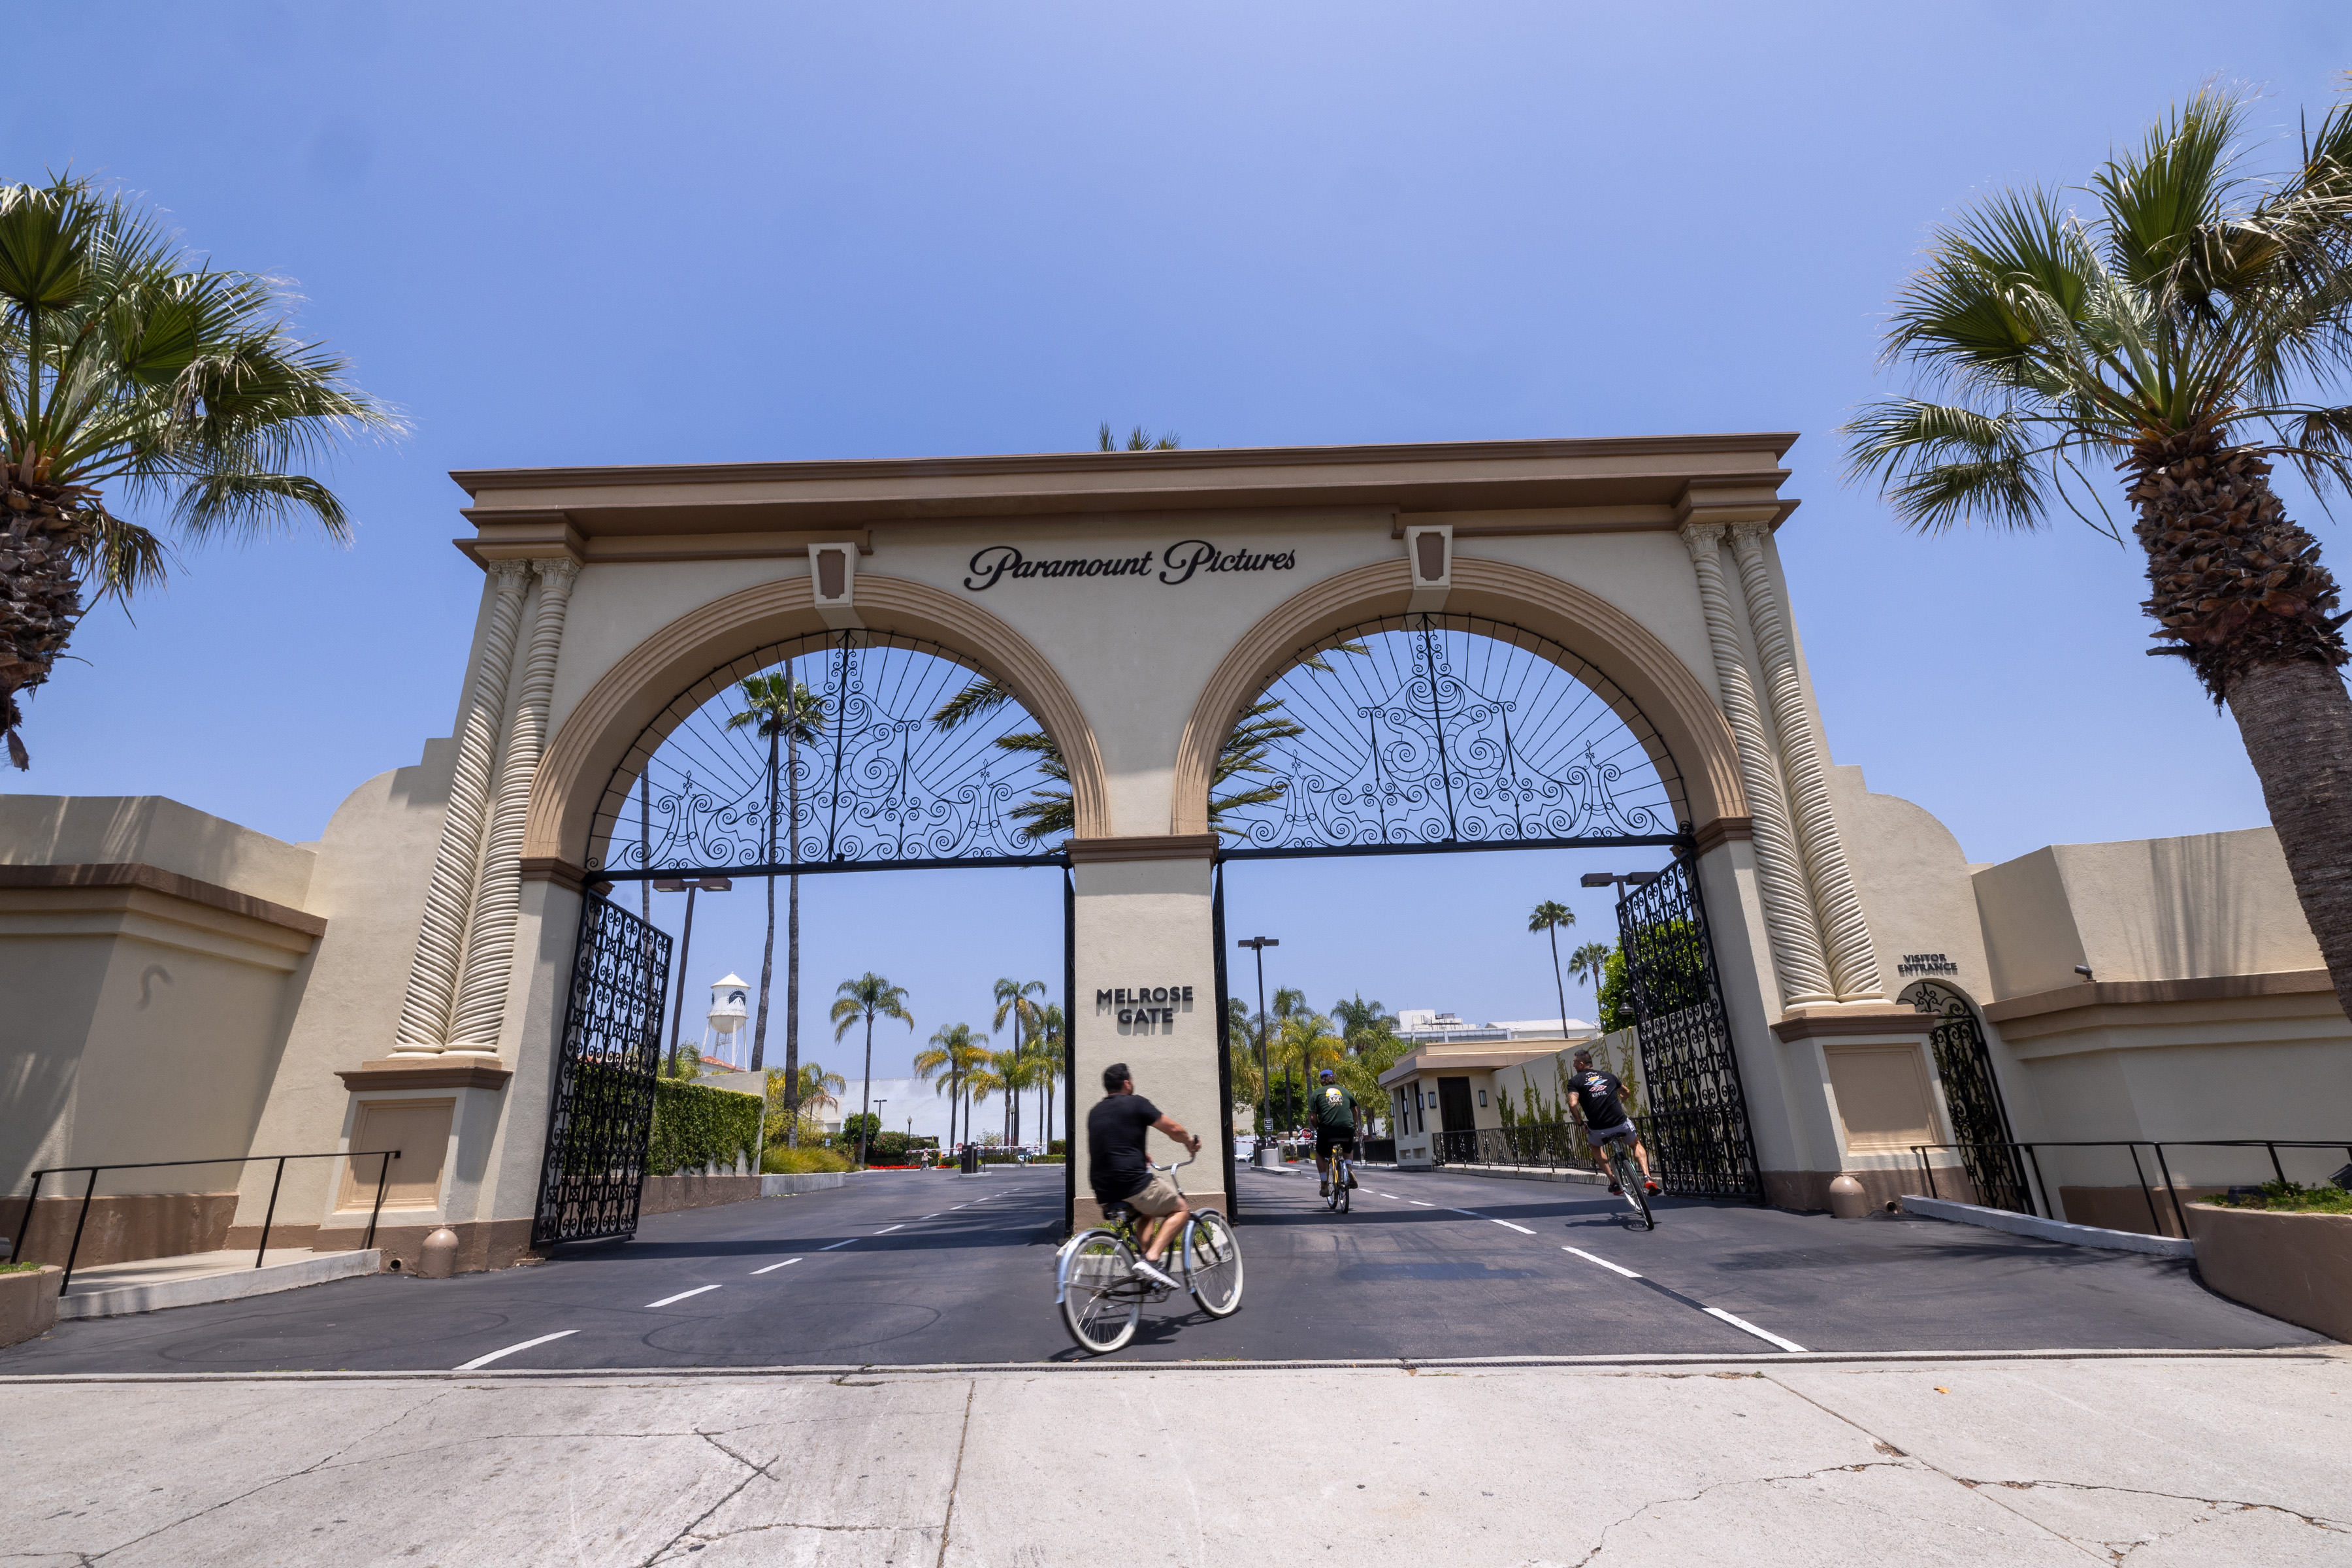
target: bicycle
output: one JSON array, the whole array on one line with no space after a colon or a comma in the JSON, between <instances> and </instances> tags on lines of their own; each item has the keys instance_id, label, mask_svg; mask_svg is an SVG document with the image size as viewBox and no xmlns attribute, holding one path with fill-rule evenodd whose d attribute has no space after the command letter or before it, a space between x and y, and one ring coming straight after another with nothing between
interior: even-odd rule
<instances>
[{"instance_id":1,"label":"bicycle","mask_svg":"<svg viewBox=\"0 0 2352 1568\"><path fill-rule=\"evenodd\" d=\"M1325 1198L1327 1208L1332 1212L1348 1213L1351 1211L1350 1193L1354 1184L1350 1160L1343 1148L1335 1146L1331 1152L1328 1187Z\"/></svg>"},{"instance_id":2,"label":"bicycle","mask_svg":"<svg viewBox=\"0 0 2352 1568\"><path fill-rule=\"evenodd\" d=\"M1107 1224L1081 1231L1060 1247L1056 1261L1056 1302L1074 1342L1091 1354L1106 1354L1123 1347L1134 1334L1143 1305L1165 1301L1171 1288L1135 1275L1131 1267L1140 1249L1139 1228L1152 1224L1122 1204L1106 1208ZM1165 1269L1171 1263L1201 1309L1215 1319L1230 1316L1240 1305L1244 1279L1242 1256L1229 1222L1215 1209L1192 1209L1178 1239L1181 1245L1161 1260ZM1150 1170L1171 1175L1194 1161L1191 1158Z\"/></svg>"},{"instance_id":3,"label":"bicycle","mask_svg":"<svg viewBox=\"0 0 2352 1568\"><path fill-rule=\"evenodd\" d=\"M1621 1188L1622 1193L1646 1229L1654 1230L1656 1220L1647 1202L1646 1184L1639 1165L1633 1156L1630 1138L1612 1139L1602 1145L1601 1166Z\"/></svg>"}]
</instances>

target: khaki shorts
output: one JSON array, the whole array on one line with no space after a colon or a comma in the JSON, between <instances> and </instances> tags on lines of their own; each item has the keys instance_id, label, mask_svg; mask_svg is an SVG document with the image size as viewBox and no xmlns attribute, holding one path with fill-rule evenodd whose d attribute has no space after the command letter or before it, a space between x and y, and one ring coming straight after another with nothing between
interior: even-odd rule
<instances>
[{"instance_id":1,"label":"khaki shorts","mask_svg":"<svg viewBox=\"0 0 2352 1568\"><path fill-rule=\"evenodd\" d=\"M1155 1172L1146 1188L1122 1200L1139 1215L1151 1218L1160 1218L1175 1213L1184 1204L1182 1195L1169 1174Z\"/></svg>"}]
</instances>

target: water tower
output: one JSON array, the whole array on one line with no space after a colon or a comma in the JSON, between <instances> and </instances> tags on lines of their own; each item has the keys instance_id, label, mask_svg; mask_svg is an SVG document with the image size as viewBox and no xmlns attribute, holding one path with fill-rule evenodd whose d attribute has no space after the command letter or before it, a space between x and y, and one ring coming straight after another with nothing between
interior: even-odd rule
<instances>
[{"instance_id":1,"label":"water tower","mask_svg":"<svg viewBox=\"0 0 2352 1568\"><path fill-rule=\"evenodd\" d=\"M709 1051L719 1058L740 1066L740 1055L748 1023L748 984L732 973L712 984L710 1005L707 1016L712 1037Z\"/></svg>"}]
</instances>

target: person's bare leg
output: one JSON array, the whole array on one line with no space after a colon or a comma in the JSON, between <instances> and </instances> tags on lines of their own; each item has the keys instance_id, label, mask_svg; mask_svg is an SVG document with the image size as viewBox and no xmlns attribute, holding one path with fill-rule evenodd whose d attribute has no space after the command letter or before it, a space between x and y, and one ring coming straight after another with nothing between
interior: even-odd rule
<instances>
[{"instance_id":1,"label":"person's bare leg","mask_svg":"<svg viewBox=\"0 0 2352 1568\"><path fill-rule=\"evenodd\" d=\"M1169 1244L1180 1231L1188 1215L1188 1207L1181 1204L1176 1210L1159 1223L1147 1240L1145 1253L1146 1260L1156 1265L1160 1263Z\"/></svg>"},{"instance_id":2,"label":"person's bare leg","mask_svg":"<svg viewBox=\"0 0 2352 1568\"><path fill-rule=\"evenodd\" d=\"M1654 1181L1649 1162L1645 1146L1638 1138L1633 1142L1633 1150L1635 1160L1642 1173L1645 1184Z\"/></svg>"}]
</instances>

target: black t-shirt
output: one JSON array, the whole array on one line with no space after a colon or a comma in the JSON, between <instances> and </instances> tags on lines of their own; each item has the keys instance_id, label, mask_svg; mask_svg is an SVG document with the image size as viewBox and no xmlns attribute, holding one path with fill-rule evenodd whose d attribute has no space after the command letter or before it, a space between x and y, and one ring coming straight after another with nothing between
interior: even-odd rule
<instances>
[{"instance_id":1,"label":"black t-shirt","mask_svg":"<svg viewBox=\"0 0 2352 1568\"><path fill-rule=\"evenodd\" d=\"M1098 1204L1121 1201L1143 1190L1151 1178L1145 1150L1146 1132L1162 1115L1151 1102L1138 1094L1107 1096L1088 1111L1087 1125L1089 1152L1089 1182Z\"/></svg>"},{"instance_id":2,"label":"black t-shirt","mask_svg":"<svg viewBox=\"0 0 2352 1568\"><path fill-rule=\"evenodd\" d=\"M1606 1129L1623 1125L1629 1119L1621 1098L1623 1089L1622 1081L1605 1071L1589 1068L1571 1076L1568 1082L1570 1091L1581 1097L1588 1126L1596 1129Z\"/></svg>"}]
</instances>

